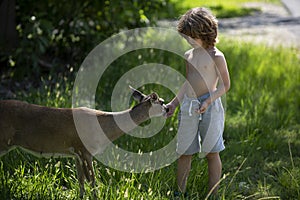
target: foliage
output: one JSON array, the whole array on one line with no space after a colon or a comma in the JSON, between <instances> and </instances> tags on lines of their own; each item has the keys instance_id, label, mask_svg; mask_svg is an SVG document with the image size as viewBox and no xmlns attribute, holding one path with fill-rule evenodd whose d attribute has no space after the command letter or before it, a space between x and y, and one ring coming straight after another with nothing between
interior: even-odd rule
<instances>
[{"instance_id":1,"label":"foliage","mask_svg":"<svg viewBox=\"0 0 300 200\"><path fill-rule=\"evenodd\" d=\"M17 48L10 52L0 51L0 58L1 70L9 80L12 78L19 81L25 78L32 80L38 79L46 73L53 76L64 73L68 75L70 70L76 71L89 51L105 39L121 30L154 25L158 19L167 18L175 19L192 7L201 6L206 6L212 9L218 18L227 17L233 17L247 15L258 9L241 7L241 3L245 2L244 0L218 1L187 1L167 0L141 1L132 0L128 1L104 0L97 1L83 0L70 2L66 0L50 0L35 2L31 0L24 1L16 1L16 18L18 37L19 35ZM271 0L271 2L279 2L276 0Z\"/></svg>"},{"instance_id":2,"label":"foliage","mask_svg":"<svg viewBox=\"0 0 300 200\"><path fill-rule=\"evenodd\" d=\"M300 199L300 193L300 131L300 112L299 73L299 49L274 48L248 43L242 43L222 38L218 46L226 56L231 76L232 87L226 96L226 126L224 134L226 149L221 155L223 162L223 175L220 187L220 199ZM152 1L147 10L147 2L129 1L114 2L80 1L46 1L37 4L31 1L20 1L18 6L18 29L20 37L20 46L11 55L6 55L11 66L17 69L10 77L32 76L33 71L37 77L47 69L47 76L42 78L38 87L31 87L27 90L16 91L17 99L48 106L61 107L70 107L74 77L69 77L75 73L84 56L100 41L121 29L131 27L147 25L148 22L141 20L141 12L151 21L156 17L155 13L161 10L154 6L165 5L163 1ZM20 150L14 150L0 158L0 197L4 199L78 199L79 184L76 177L75 162L71 159L39 159ZM175 174L176 170L176 162L154 172L137 174L118 171L103 165L95 160L96 182L98 195L103 199L171 199L176 186ZM184 61L177 55L155 49L145 49L131 52L118 58L107 70L103 79L99 83L96 99L98 109L109 110L111 92L118 79L132 67L147 63L163 63L184 74ZM177 130L177 118L169 118L161 131L153 137L146 139L134 138L130 136L123 136L115 142L121 148L141 153L162 147L175 137ZM207 187L207 166L206 161L195 156L192 165L192 169L188 182L188 189L191 199L205 199ZM153 84L148 84L139 89L146 93L155 91L168 102L175 96L166 88ZM110 11L122 4L128 9L118 15ZM85 199L92 199L92 188L86 185L87 192ZM105 22L120 21L120 24L105 24ZM57 75L56 72L65 72L63 77ZM183 45L184 49L190 48ZM154 34L149 38L155 38ZM26 3L32 6L25 6Z\"/></svg>"},{"instance_id":3,"label":"foliage","mask_svg":"<svg viewBox=\"0 0 300 200\"><path fill-rule=\"evenodd\" d=\"M196 0L186 0L182 1L178 0L170 0L169 12L164 15L167 18L172 18L172 20L175 16L176 18L183 14L189 9L196 7L202 7L202 6L210 8L215 15L219 18L227 18L243 16L249 15L260 10L259 8L253 8L245 7L244 8L243 3L250 2L257 2L276 3L280 3L280 1L276 0L259 0L261 1L253 0L229 0L225 1L219 0L212 1L200 0L194 1Z\"/></svg>"},{"instance_id":4,"label":"foliage","mask_svg":"<svg viewBox=\"0 0 300 200\"><path fill-rule=\"evenodd\" d=\"M19 36L19 46L12 52L0 52L0 56L7 61L11 71L10 75L12 78L21 79L25 77L40 77L43 71L51 72L54 75L58 73L68 71L72 68L76 70L88 52L103 40L122 29L130 29L150 25L156 21L158 11L166 5L166 0L142 1L133 0L129 1L102 0L98 1L82 0L78 1L58 0L49 0L36 2L29 0L25 1L17 1L16 11L17 15L17 29Z\"/></svg>"},{"instance_id":5,"label":"foliage","mask_svg":"<svg viewBox=\"0 0 300 200\"><path fill-rule=\"evenodd\" d=\"M300 161L299 115L300 97L298 92L299 84L299 64L298 51L294 49L275 48L245 43L240 43L222 38L219 47L226 56L231 76L232 86L226 97L226 127L224 135L227 149L221 154L223 162L224 176L221 181L220 192L220 199L298 199L300 195L299 187L300 183L299 171ZM78 184L76 178L75 165L72 159L40 159L19 151L13 151L0 158L0 196L9 199L38 199L42 198L69 199L76 199L78 195ZM95 162L95 167L97 178L97 189L99 196L103 199L170 199L176 187L175 173L176 169L176 163L154 172L137 174L122 172L106 167L99 162ZM110 108L109 97L111 89L119 77L131 68L130 67L123 69L124 64L134 67L144 62L148 63L156 61L166 64L183 73L185 68L181 57L164 52L146 49L132 52L127 56L121 57L113 63L113 67L108 69L106 76L107 80L98 84L110 83L99 89L99 99L107 103L99 103L98 107L105 110ZM64 80L52 87L46 85L53 80L53 76L43 80L43 87L26 93L20 92L18 98L31 102L51 106L62 107L70 104L72 81ZM143 153L164 146L175 137L177 130L177 120L175 116L166 121L164 128L156 136L146 139L142 139L125 136L116 141L120 148L125 148L131 151ZM207 187L207 163L195 156L188 184L188 190L192 199L205 199ZM150 84L140 88L146 93L154 90L168 101L175 95L165 88ZM92 197L91 188L87 186L86 200Z\"/></svg>"}]
</instances>

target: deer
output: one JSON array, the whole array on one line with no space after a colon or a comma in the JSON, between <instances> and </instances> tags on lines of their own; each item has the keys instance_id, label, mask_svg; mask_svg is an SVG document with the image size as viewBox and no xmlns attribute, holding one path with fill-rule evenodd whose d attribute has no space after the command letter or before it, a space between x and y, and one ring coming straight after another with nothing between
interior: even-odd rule
<instances>
[{"instance_id":1,"label":"deer","mask_svg":"<svg viewBox=\"0 0 300 200\"><path fill-rule=\"evenodd\" d=\"M117 112L109 112L82 107L74 108L57 108L38 105L16 100L0 100L0 156L4 155L8 152L15 148L19 148L28 152L36 156L45 157L74 157L80 191L79 192L80 198L83 198L85 192L84 185L86 179L95 189L95 175L93 165L93 158L96 153L103 151L108 143L115 140L130 130L132 130L147 120L153 117L166 115L168 110L163 100L155 92L147 95L131 87L133 97L138 103L133 107L123 111ZM74 120L75 115L85 120L89 120L91 116L95 117L101 126L105 137L91 129L85 132L83 138L79 135ZM116 121L122 122L125 128L120 128ZM94 198L97 199L97 193L94 189L93 194ZM132 122L128 121L128 116L132 118ZM89 137L88 144L84 140Z\"/></svg>"}]
</instances>

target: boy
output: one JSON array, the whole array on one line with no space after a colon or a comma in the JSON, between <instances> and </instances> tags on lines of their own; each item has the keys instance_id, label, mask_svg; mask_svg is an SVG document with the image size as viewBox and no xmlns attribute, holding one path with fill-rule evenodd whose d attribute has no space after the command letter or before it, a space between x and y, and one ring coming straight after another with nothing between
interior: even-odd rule
<instances>
[{"instance_id":1,"label":"boy","mask_svg":"<svg viewBox=\"0 0 300 200\"><path fill-rule=\"evenodd\" d=\"M185 193L187 180L191 166L192 155L199 152L205 153L208 164L208 173L209 177L208 190L212 190L213 194L217 194L218 186L218 181L221 179L222 165L219 152L225 149L223 140L224 118L224 111L220 97L226 93L230 87L230 79L225 58L222 52L216 48L218 26L216 18L212 15L210 11L204 8L193 8L185 13L180 19L177 28L178 32L191 44L193 48L185 53L186 63L186 81L176 96L167 106L169 108L168 117L172 115L178 105L182 102L179 115L179 125L177 137L177 152L180 156L178 160L177 177L178 188L180 193Z\"/></svg>"}]
</instances>

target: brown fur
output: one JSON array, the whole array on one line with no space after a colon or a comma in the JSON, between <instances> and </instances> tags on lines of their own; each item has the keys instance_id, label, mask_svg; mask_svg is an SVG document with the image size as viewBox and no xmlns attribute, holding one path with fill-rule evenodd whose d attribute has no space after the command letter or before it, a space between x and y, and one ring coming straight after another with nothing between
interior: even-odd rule
<instances>
[{"instance_id":1,"label":"brown fur","mask_svg":"<svg viewBox=\"0 0 300 200\"><path fill-rule=\"evenodd\" d=\"M92 159L93 155L102 151L109 142L107 138L112 141L124 134L115 121L115 117L121 121L124 121L124 126L126 126L126 130L130 130L134 128L139 124L149 119L149 109L154 106L158 106L157 114L164 114L165 110L164 106L156 94L153 94L147 97L135 90L134 96L142 101L139 104L131 109L121 112L106 112L85 108L51 108L43 106L35 105L19 101L9 100L0 101L0 155L4 154L15 147L20 147L23 149L28 150L36 155L45 156L74 156L76 159L76 165L78 177L80 185L80 195L82 198L84 191L84 182L85 178L95 186L95 180ZM86 130L85 135L88 141L84 141L79 136L74 121L73 112L82 119L86 120L83 124L83 130ZM96 116L106 137L106 141L101 133L95 132L95 129L88 127L89 120ZM125 120L129 113L135 123L131 123ZM96 199L96 192L94 194Z\"/></svg>"}]
</instances>

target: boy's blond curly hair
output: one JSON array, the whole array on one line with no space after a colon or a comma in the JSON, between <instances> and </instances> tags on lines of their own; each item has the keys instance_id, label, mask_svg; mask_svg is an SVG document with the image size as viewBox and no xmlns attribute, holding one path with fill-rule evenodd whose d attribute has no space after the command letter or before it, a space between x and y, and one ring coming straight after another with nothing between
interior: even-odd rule
<instances>
[{"instance_id":1,"label":"boy's blond curly hair","mask_svg":"<svg viewBox=\"0 0 300 200\"><path fill-rule=\"evenodd\" d=\"M217 38L218 30L218 22L216 18L207 8L202 8L198 7L189 10L182 16L181 17L178 23L177 27L177 31L185 36L188 36L192 38L198 38L202 40L203 44L203 48L207 49L208 48L214 47L218 40Z\"/></svg>"}]
</instances>

